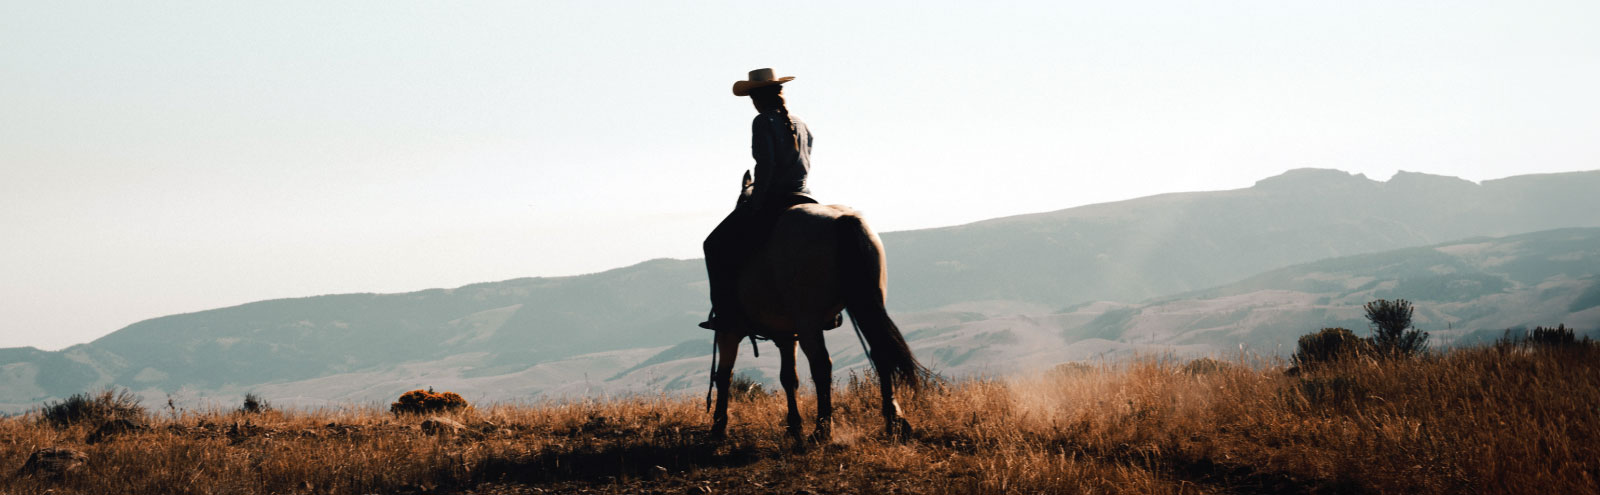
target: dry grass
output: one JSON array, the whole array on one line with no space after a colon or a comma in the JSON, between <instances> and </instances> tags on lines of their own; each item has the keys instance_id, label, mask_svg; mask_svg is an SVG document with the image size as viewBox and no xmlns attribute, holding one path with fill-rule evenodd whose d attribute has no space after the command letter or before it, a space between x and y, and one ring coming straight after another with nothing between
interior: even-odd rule
<instances>
[{"instance_id":1,"label":"dry grass","mask_svg":"<svg viewBox=\"0 0 1600 495\"><path fill-rule=\"evenodd\" d=\"M1179 363L1150 358L1108 368L1068 367L1038 378L960 381L904 401L917 438L902 445L883 438L873 388L845 381L839 388L834 442L797 451L782 437L783 400L761 395L732 407L731 438L719 444L705 440L709 419L698 397L665 397L554 404L506 405L451 413L468 428L459 434L428 435L416 426L424 417L398 417L379 411L154 414L144 419L151 427L88 445L89 424L56 429L30 416L0 420L0 491L6 494L57 493L544 493L549 492L710 493L1596 493L1600 465L1600 350L1591 345L1572 348L1494 348L1463 350L1406 361L1341 363L1291 378L1277 366L1211 365L1185 368ZM88 465L60 480L16 473L31 451L56 445L87 452Z\"/></svg>"}]
</instances>

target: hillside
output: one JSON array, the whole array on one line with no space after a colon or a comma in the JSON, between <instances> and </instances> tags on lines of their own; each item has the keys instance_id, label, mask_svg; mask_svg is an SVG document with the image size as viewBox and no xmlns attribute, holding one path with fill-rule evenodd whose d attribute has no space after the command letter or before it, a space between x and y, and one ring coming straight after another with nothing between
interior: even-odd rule
<instances>
[{"instance_id":1,"label":"hillside","mask_svg":"<svg viewBox=\"0 0 1600 495\"><path fill-rule=\"evenodd\" d=\"M1231 282L1270 269L1327 258L1433 244L1474 236L1500 236L1558 228L1600 226L1600 195L1600 172L1519 176L1476 184L1456 178L1401 172L1385 183L1334 170L1298 169L1239 190L1169 194L1044 213L991 220L955 227L884 234L890 252L894 309L915 310L977 300L1029 301L1057 309L1088 301L1132 302Z\"/></svg>"},{"instance_id":2,"label":"hillside","mask_svg":"<svg viewBox=\"0 0 1600 495\"><path fill-rule=\"evenodd\" d=\"M1413 325L1432 334L1434 348L1478 344L1500 337L1506 329L1563 324L1600 336L1600 245L1600 228L1554 230L1499 238L1479 238L1436 245L1329 259L1270 271L1235 283L1136 304L1106 302L1085 304L1053 313L1017 314L938 311L907 314L900 320L909 341L922 361L949 376L993 376L1049 369L1063 362L1115 359L1143 353L1194 356L1228 356L1243 350L1267 356L1288 356L1300 336L1324 327L1342 326L1367 336L1362 304L1378 298L1411 300L1417 309ZM701 385L708 354L698 345L697 352L638 368L630 379L617 380L615 385L641 391L678 383ZM834 332L828 341L837 367L864 366L863 355L846 332ZM750 364L757 379L776 376L776 362L760 361Z\"/></svg>"},{"instance_id":3,"label":"hillside","mask_svg":"<svg viewBox=\"0 0 1600 495\"><path fill-rule=\"evenodd\" d=\"M703 268L699 263L659 260L593 275L555 278L530 278L403 294L350 294L267 301L143 321L87 344L52 353L23 348L0 350L0 378L9 381L0 393L0 404L42 400L112 383L154 393L223 390L269 383L295 382L348 373L399 373L405 364L452 358L470 376L496 375L525 369L534 364L591 352L671 344L704 331L693 326L704 314Z\"/></svg>"},{"instance_id":4,"label":"hillside","mask_svg":"<svg viewBox=\"0 0 1600 495\"><path fill-rule=\"evenodd\" d=\"M1284 268L1215 288L1172 296L1145 304L1105 312L1089 324L1067 330L1068 339L1104 335L1178 345L1199 343L1236 342L1262 351L1293 347L1294 328L1301 332L1340 325L1363 334L1367 327L1360 305L1375 299L1408 299L1417 306L1413 325L1432 334L1434 346L1468 345L1495 339L1507 329L1564 323L1590 332L1600 327L1600 228L1555 230L1498 238L1478 238L1437 245L1332 259Z\"/></svg>"},{"instance_id":5,"label":"hillside","mask_svg":"<svg viewBox=\"0 0 1600 495\"><path fill-rule=\"evenodd\" d=\"M1242 323L1224 318L1205 328L1205 317L1156 333L1145 319L1118 320L1142 300L1222 285L1295 263L1426 245L1458 238L1600 224L1599 172L1523 176L1479 183L1406 172L1384 183L1336 171L1301 169L1234 191L1178 193L935 229L883 234L890 259L890 303L915 343L930 361L953 371L994 371L1152 348L1201 353L1245 343L1264 350L1286 341L1271 325L1298 329L1330 322L1350 324L1348 309L1326 308L1321 315L1295 313L1298 320L1267 319L1241 334L1228 329ZM329 400L375 400L418 385L457 381L496 397L578 394L600 390L654 390L686 387L692 380L663 357L642 368L639 362L667 349L686 359L707 334L694 326L706 309L703 267L698 260L658 260L586 276L520 279L401 294L349 294L266 301L139 322L90 343L53 353L24 348L0 350L0 410L15 410L83 390L116 383L154 397L172 394L193 399L265 389L314 404ZM832 332L829 343L842 367L859 363L859 351L846 332ZM1279 296L1265 289L1220 303L1217 311L1237 313L1255 298ZM1504 312L1504 321L1520 321L1529 311ZM751 372L770 378L760 360ZM1026 350L1033 358L994 353Z\"/></svg>"}]
</instances>

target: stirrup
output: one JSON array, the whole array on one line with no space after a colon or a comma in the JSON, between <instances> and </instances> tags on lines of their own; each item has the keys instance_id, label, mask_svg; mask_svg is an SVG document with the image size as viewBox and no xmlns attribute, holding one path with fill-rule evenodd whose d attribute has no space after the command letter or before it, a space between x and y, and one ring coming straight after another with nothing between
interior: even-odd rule
<instances>
[{"instance_id":1,"label":"stirrup","mask_svg":"<svg viewBox=\"0 0 1600 495\"><path fill-rule=\"evenodd\" d=\"M698 324L702 328L715 331L723 331L734 332L745 334L749 333L748 326L749 322L743 319L736 317L736 314L718 314L714 308L708 315L707 320Z\"/></svg>"},{"instance_id":2,"label":"stirrup","mask_svg":"<svg viewBox=\"0 0 1600 495\"><path fill-rule=\"evenodd\" d=\"M735 323L729 315L719 315L714 309L708 313L706 321L699 323L698 326L705 329L716 331L733 331ZM720 327L731 327L729 328L718 328Z\"/></svg>"}]
</instances>

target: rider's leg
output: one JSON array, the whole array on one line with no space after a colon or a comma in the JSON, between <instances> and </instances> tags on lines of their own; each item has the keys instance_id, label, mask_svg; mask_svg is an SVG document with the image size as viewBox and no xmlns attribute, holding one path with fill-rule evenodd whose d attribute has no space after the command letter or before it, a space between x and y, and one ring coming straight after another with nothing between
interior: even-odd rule
<instances>
[{"instance_id":1,"label":"rider's leg","mask_svg":"<svg viewBox=\"0 0 1600 495\"><path fill-rule=\"evenodd\" d=\"M744 219L742 212L736 210L721 222L704 241L703 248L705 254L711 300L713 308L713 318L699 325L705 328L733 330L742 325L742 315L739 305L737 289L738 268L742 259L741 244Z\"/></svg>"}]
</instances>

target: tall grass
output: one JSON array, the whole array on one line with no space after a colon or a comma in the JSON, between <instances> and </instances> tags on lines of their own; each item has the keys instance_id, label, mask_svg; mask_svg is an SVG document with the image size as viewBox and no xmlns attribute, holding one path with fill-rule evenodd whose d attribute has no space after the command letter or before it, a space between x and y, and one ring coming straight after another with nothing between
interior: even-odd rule
<instances>
[{"instance_id":1,"label":"tall grass","mask_svg":"<svg viewBox=\"0 0 1600 495\"><path fill-rule=\"evenodd\" d=\"M37 416L0 419L0 491L8 494L59 493L527 493L546 492L798 493L1596 493L1600 467L1600 349L1588 345L1560 347L1496 347L1462 350L1405 360L1349 359L1286 377L1281 367L1239 362L1186 367L1180 362L1155 358L1020 378L956 381L901 400L918 431L908 443L893 442L882 434L874 380L846 376L837 388L833 442L799 449L784 440L782 396L761 394L733 406L729 440L713 444L705 435L709 420L699 397L670 396L480 407L446 414L468 426L464 433L429 435L416 426L424 418L391 415L377 408L311 412L274 410L253 414L223 411L144 417L151 427L88 446L83 440L95 425L46 426ZM88 466L59 481L15 474L30 451L61 445L88 453ZM802 407L812 411L811 397L802 396Z\"/></svg>"}]
</instances>

